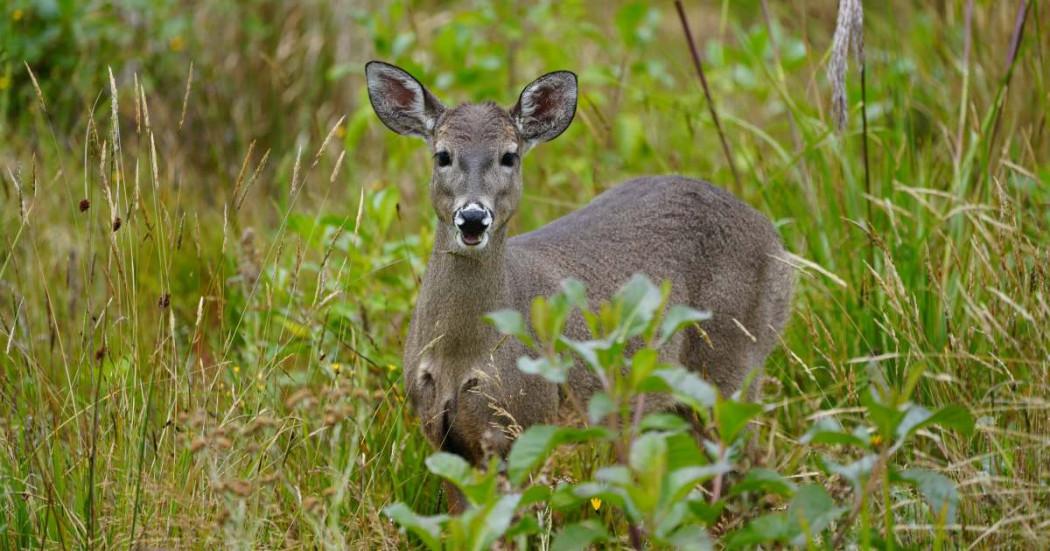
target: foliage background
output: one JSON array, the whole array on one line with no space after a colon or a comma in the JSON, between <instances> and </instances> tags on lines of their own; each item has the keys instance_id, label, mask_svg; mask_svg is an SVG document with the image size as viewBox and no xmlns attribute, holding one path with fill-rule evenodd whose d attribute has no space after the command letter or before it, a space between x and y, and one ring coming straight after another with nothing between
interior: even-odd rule
<instances>
[{"instance_id":1,"label":"foliage background","mask_svg":"<svg viewBox=\"0 0 1050 551\"><path fill-rule=\"evenodd\" d=\"M437 482L422 465L429 451L405 402L399 380L401 342L434 230L425 191L429 168L422 143L390 134L372 115L363 83L363 62L378 57L409 69L447 102L492 99L510 105L523 85L542 72L566 67L579 73L582 94L576 122L560 139L536 149L524 162L526 194L513 231L525 231L566 213L625 178L648 173L683 173L725 186L776 221L789 250L803 259L793 321L767 368L756 461L802 480L819 480L847 495L847 483L820 475L815 456L845 452L798 442L816 417L859 417L858 390L874 379L931 406L959 403L973 410L979 424L973 437L926 432L897 461L937 468L960 485L960 519L946 530L957 543L1033 545L1049 533L1047 404L1050 312L1050 169L1047 5L1030 4L1016 57L1011 56L1018 2L870 2L864 15L870 187L865 185L856 66L847 81L851 123L839 134L832 126L826 69L836 13L835 3L694 2L686 7L742 182L734 183L694 75L673 6L667 3L543 2L231 2L11 0L0 12L0 404L0 547L96 545L207 545L208 541L268 547L321 544L398 547L406 540L379 511L394 500L431 513L443 508ZM902 542L924 542L932 530L917 496L905 495L891 507ZM563 460L566 472L585 472L597 459L583 455Z\"/></svg>"}]
</instances>

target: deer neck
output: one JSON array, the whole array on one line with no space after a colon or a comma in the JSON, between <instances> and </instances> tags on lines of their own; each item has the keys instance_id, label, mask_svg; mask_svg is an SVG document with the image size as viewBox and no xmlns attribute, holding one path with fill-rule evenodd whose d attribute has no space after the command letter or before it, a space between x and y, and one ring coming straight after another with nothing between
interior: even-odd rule
<instances>
[{"instance_id":1,"label":"deer neck","mask_svg":"<svg viewBox=\"0 0 1050 551\"><path fill-rule=\"evenodd\" d=\"M421 347L432 347L455 355L474 353L490 346L498 336L493 327L483 320L485 314L506 307L510 304L507 283L508 264L505 227L497 229L491 234L486 249L477 254L460 254L453 231L439 223L434 246L420 292L419 309L416 313L416 322L422 338Z\"/></svg>"}]
</instances>

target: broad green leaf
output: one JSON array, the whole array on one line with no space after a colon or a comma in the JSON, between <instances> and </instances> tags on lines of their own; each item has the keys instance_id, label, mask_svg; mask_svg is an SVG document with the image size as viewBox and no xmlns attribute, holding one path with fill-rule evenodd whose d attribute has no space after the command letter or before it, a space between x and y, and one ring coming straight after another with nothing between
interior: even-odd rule
<instances>
[{"instance_id":1,"label":"broad green leaf","mask_svg":"<svg viewBox=\"0 0 1050 551\"><path fill-rule=\"evenodd\" d=\"M719 462L707 465L687 467L676 470L668 476L666 500L672 503L682 499L698 484L721 474L725 474L732 470L732 466L725 462Z\"/></svg>"},{"instance_id":2,"label":"broad green leaf","mask_svg":"<svg viewBox=\"0 0 1050 551\"><path fill-rule=\"evenodd\" d=\"M756 518L743 527L731 533L724 541L728 549L750 548L762 544L772 542L784 542L791 536L792 532L787 516L783 513L773 513Z\"/></svg>"},{"instance_id":3,"label":"broad green leaf","mask_svg":"<svg viewBox=\"0 0 1050 551\"><path fill-rule=\"evenodd\" d=\"M505 534L506 539L512 539L519 536L525 536L540 533L541 527L535 516L529 515L524 515L521 519L508 529ZM523 507L526 505L519 503L519 507Z\"/></svg>"},{"instance_id":4,"label":"broad green leaf","mask_svg":"<svg viewBox=\"0 0 1050 551\"><path fill-rule=\"evenodd\" d=\"M677 550L698 551L704 551L713 549L713 544L708 533L701 526L693 525L687 525L681 527L665 540Z\"/></svg>"},{"instance_id":5,"label":"broad green leaf","mask_svg":"<svg viewBox=\"0 0 1050 551\"><path fill-rule=\"evenodd\" d=\"M614 299L620 306L619 328L623 336L628 338L636 336L645 331L662 301L662 296L659 288L647 277L641 274L636 274L618 291Z\"/></svg>"},{"instance_id":6,"label":"broad green leaf","mask_svg":"<svg viewBox=\"0 0 1050 551\"><path fill-rule=\"evenodd\" d=\"M602 524L592 518L565 526L555 537L551 547L551 551L566 551L585 550L597 543L606 541L609 537L608 531Z\"/></svg>"},{"instance_id":7,"label":"broad green leaf","mask_svg":"<svg viewBox=\"0 0 1050 551\"><path fill-rule=\"evenodd\" d=\"M877 429L880 435L887 441L891 441L893 438L899 425L904 417L904 413L881 403L875 393L874 389L870 387L860 392L860 401L867 411L870 419Z\"/></svg>"},{"instance_id":8,"label":"broad green leaf","mask_svg":"<svg viewBox=\"0 0 1050 551\"><path fill-rule=\"evenodd\" d=\"M922 406L912 405L907 411L896 432L898 440L902 441L919 429L929 426L939 425L955 429L967 435L972 433L974 422L970 413L966 408L956 405L949 405L932 414Z\"/></svg>"},{"instance_id":9,"label":"broad green leaf","mask_svg":"<svg viewBox=\"0 0 1050 551\"><path fill-rule=\"evenodd\" d=\"M552 491L549 486L540 484L530 486L523 492L519 503L519 507L527 507L527 506L546 501L551 497Z\"/></svg>"},{"instance_id":10,"label":"broad green leaf","mask_svg":"<svg viewBox=\"0 0 1050 551\"><path fill-rule=\"evenodd\" d=\"M538 375L553 383L560 384L567 382L567 373L569 365L543 357L537 358L531 358L527 356L520 356L517 361L517 368L524 373Z\"/></svg>"},{"instance_id":11,"label":"broad green leaf","mask_svg":"<svg viewBox=\"0 0 1050 551\"><path fill-rule=\"evenodd\" d=\"M533 343L531 336L528 331L524 318L520 312L510 309L504 309L487 314L484 318L493 324L500 333L516 337L525 345L531 347Z\"/></svg>"},{"instance_id":12,"label":"broad green leaf","mask_svg":"<svg viewBox=\"0 0 1050 551\"><path fill-rule=\"evenodd\" d=\"M588 367L595 371L600 371L604 372L604 367L601 361L601 357L597 352L608 344L601 341L576 341L564 337L560 337L557 342L581 358Z\"/></svg>"},{"instance_id":13,"label":"broad green leaf","mask_svg":"<svg viewBox=\"0 0 1050 551\"><path fill-rule=\"evenodd\" d=\"M470 485L472 481L472 468L463 458L458 455L445 452L436 452L430 456L425 460L425 464L430 472L453 483L458 487L462 489Z\"/></svg>"},{"instance_id":14,"label":"broad green leaf","mask_svg":"<svg viewBox=\"0 0 1050 551\"><path fill-rule=\"evenodd\" d=\"M532 470L544 461L557 445L568 442L580 442L604 437L608 432L602 427L577 428L546 425L533 425L518 437L507 456L507 473L511 482L516 485L521 484Z\"/></svg>"},{"instance_id":15,"label":"broad green leaf","mask_svg":"<svg viewBox=\"0 0 1050 551\"><path fill-rule=\"evenodd\" d=\"M658 342L659 347L665 345L671 338L676 333L691 324L710 319L711 315L710 312L697 310L683 305L673 305L669 309L661 324L660 336Z\"/></svg>"},{"instance_id":16,"label":"broad green leaf","mask_svg":"<svg viewBox=\"0 0 1050 551\"><path fill-rule=\"evenodd\" d=\"M857 460L846 465L839 464L825 457L820 458L824 466L831 474L837 474L853 484L856 491L860 492L864 483L870 474L877 460L877 454L868 454Z\"/></svg>"},{"instance_id":17,"label":"broad green leaf","mask_svg":"<svg viewBox=\"0 0 1050 551\"><path fill-rule=\"evenodd\" d=\"M747 473L743 479L733 485L730 491L730 495L738 495L745 492L759 492L765 494L771 493L783 496L790 496L795 492L796 488L795 484L778 473L769 469L759 468L754 468Z\"/></svg>"},{"instance_id":18,"label":"broad green leaf","mask_svg":"<svg viewBox=\"0 0 1050 551\"><path fill-rule=\"evenodd\" d=\"M666 471L667 447L663 434L649 432L642 435L635 440L631 446L629 453L629 465L637 477L639 483L637 487L632 485L625 488L641 511L650 511L658 503L662 480Z\"/></svg>"},{"instance_id":19,"label":"broad green leaf","mask_svg":"<svg viewBox=\"0 0 1050 551\"><path fill-rule=\"evenodd\" d=\"M595 474L595 480L606 482L617 485L625 486L632 483L630 472L627 467L620 465L612 465L598 469Z\"/></svg>"},{"instance_id":20,"label":"broad green leaf","mask_svg":"<svg viewBox=\"0 0 1050 551\"><path fill-rule=\"evenodd\" d=\"M582 310L588 307L585 284L573 278L566 278L561 283L561 292L566 298L569 304Z\"/></svg>"},{"instance_id":21,"label":"broad green leaf","mask_svg":"<svg viewBox=\"0 0 1050 551\"><path fill-rule=\"evenodd\" d=\"M691 425L679 416L671 413L651 413L643 417L639 426L642 431L657 430L667 432L680 432L690 430Z\"/></svg>"},{"instance_id":22,"label":"broad green leaf","mask_svg":"<svg viewBox=\"0 0 1050 551\"><path fill-rule=\"evenodd\" d=\"M590 399L588 403L588 417L591 424L600 424L611 414L617 411L615 404L606 392L596 392Z\"/></svg>"},{"instance_id":23,"label":"broad green leaf","mask_svg":"<svg viewBox=\"0 0 1050 551\"><path fill-rule=\"evenodd\" d=\"M635 388L656 368L659 357L658 351L648 348L643 348L635 353L631 360L631 367L630 375L631 387Z\"/></svg>"},{"instance_id":24,"label":"broad green leaf","mask_svg":"<svg viewBox=\"0 0 1050 551\"><path fill-rule=\"evenodd\" d=\"M837 506L822 485L812 484L799 488L788 507L787 514L792 531L798 534L792 542L796 545L800 545L823 531L839 516L846 510Z\"/></svg>"},{"instance_id":25,"label":"broad green leaf","mask_svg":"<svg viewBox=\"0 0 1050 551\"><path fill-rule=\"evenodd\" d=\"M483 520L485 528L480 539L480 545L477 549L489 549L509 528L521 496L518 494L509 494L501 497L487 512L484 516Z\"/></svg>"},{"instance_id":26,"label":"broad green leaf","mask_svg":"<svg viewBox=\"0 0 1050 551\"><path fill-rule=\"evenodd\" d=\"M440 534L442 525L449 519L447 515L424 516L418 515L403 503L397 502L384 508L384 514L403 528L415 535L431 550L441 550Z\"/></svg>"},{"instance_id":27,"label":"broad green leaf","mask_svg":"<svg viewBox=\"0 0 1050 551\"><path fill-rule=\"evenodd\" d=\"M898 474L900 478L916 486L923 496L930 507L938 524L953 524L959 506L960 498L955 484L948 478L938 473L929 470L917 468L910 468Z\"/></svg>"},{"instance_id":28,"label":"broad green leaf","mask_svg":"<svg viewBox=\"0 0 1050 551\"><path fill-rule=\"evenodd\" d=\"M850 433L845 431L838 421L831 417L822 417L816 421L812 427L801 437L800 442L808 444L852 445L867 449L871 448L869 442L866 438L861 438L856 434Z\"/></svg>"},{"instance_id":29,"label":"broad green leaf","mask_svg":"<svg viewBox=\"0 0 1050 551\"><path fill-rule=\"evenodd\" d=\"M719 401L715 407L715 417L721 441L726 444L732 443L748 422L762 411L761 405L729 399Z\"/></svg>"},{"instance_id":30,"label":"broad green leaf","mask_svg":"<svg viewBox=\"0 0 1050 551\"><path fill-rule=\"evenodd\" d=\"M682 367L670 367L655 370L650 378L642 386L642 390L657 391L664 391L668 392L677 399L698 411L714 406L717 399L717 392L714 387L692 372Z\"/></svg>"}]
</instances>

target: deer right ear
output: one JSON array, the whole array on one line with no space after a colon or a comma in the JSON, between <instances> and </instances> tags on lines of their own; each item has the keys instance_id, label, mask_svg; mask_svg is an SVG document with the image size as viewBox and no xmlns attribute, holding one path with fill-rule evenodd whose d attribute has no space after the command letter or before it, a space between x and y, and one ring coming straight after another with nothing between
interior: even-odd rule
<instances>
[{"instance_id":1,"label":"deer right ear","mask_svg":"<svg viewBox=\"0 0 1050 551\"><path fill-rule=\"evenodd\" d=\"M410 74L399 67L378 61L370 61L365 68L369 96L373 109L383 123L392 130L402 135L414 135L429 139L439 116L443 113L445 107Z\"/></svg>"}]
</instances>

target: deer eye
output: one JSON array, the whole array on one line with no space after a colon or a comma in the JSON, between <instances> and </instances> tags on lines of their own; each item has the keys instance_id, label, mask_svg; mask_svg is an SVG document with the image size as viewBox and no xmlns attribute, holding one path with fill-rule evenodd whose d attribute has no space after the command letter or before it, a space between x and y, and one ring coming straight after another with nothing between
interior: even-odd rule
<instances>
[{"instance_id":1,"label":"deer eye","mask_svg":"<svg viewBox=\"0 0 1050 551\"><path fill-rule=\"evenodd\" d=\"M446 167L450 165L452 161L450 153L443 150L436 153L435 158L437 163L439 167Z\"/></svg>"},{"instance_id":2,"label":"deer eye","mask_svg":"<svg viewBox=\"0 0 1050 551\"><path fill-rule=\"evenodd\" d=\"M515 153L511 152L507 152L502 155L500 162L501 165L505 167L513 167L519 156Z\"/></svg>"}]
</instances>

